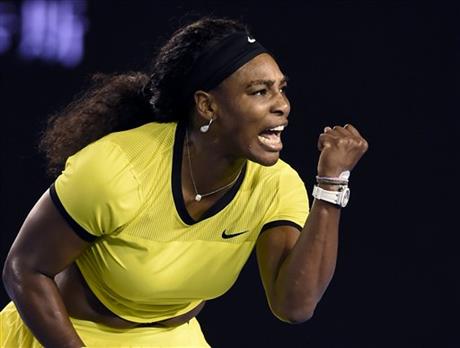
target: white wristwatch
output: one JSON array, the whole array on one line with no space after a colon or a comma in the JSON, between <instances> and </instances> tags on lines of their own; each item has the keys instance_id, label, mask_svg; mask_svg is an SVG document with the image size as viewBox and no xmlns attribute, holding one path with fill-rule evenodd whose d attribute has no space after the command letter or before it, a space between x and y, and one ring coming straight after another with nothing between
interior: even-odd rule
<instances>
[{"instance_id":1,"label":"white wristwatch","mask_svg":"<svg viewBox=\"0 0 460 348\"><path fill-rule=\"evenodd\" d=\"M314 198L328 202L337 205L341 207L346 207L350 197L350 190L347 186L343 186L340 191L329 191L321 188L315 185L312 194Z\"/></svg>"}]
</instances>

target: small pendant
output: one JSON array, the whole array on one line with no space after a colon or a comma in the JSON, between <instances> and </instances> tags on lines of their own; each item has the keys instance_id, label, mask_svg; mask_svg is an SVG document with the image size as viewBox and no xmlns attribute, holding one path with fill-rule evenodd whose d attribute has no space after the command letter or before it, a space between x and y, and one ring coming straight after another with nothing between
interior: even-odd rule
<instances>
[{"instance_id":1,"label":"small pendant","mask_svg":"<svg viewBox=\"0 0 460 348\"><path fill-rule=\"evenodd\" d=\"M195 201L199 202L200 200L201 202L202 196L200 194L196 194L195 199Z\"/></svg>"}]
</instances>

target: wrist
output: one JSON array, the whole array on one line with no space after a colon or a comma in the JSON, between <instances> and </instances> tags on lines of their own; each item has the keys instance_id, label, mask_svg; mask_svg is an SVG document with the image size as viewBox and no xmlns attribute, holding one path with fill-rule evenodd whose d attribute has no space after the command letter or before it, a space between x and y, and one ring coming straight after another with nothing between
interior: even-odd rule
<instances>
[{"instance_id":1,"label":"wrist","mask_svg":"<svg viewBox=\"0 0 460 348\"><path fill-rule=\"evenodd\" d=\"M315 186L317 186L325 190L332 191L340 191L341 187L340 185L330 184L323 183L319 183Z\"/></svg>"},{"instance_id":2,"label":"wrist","mask_svg":"<svg viewBox=\"0 0 460 348\"><path fill-rule=\"evenodd\" d=\"M320 185L339 186L334 188L336 189L334 190L340 190L343 186L348 186L350 174L350 171L343 171L337 176L329 176L317 175L316 178L317 184Z\"/></svg>"},{"instance_id":3,"label":"wrist","mask_svg":"<svg viewBox=\"0 0 460 348\"><path fill-rule=\"evenodd\" d=\"M349 179L350 175L350 171L343 171L337 176L327 176L317 175L316 177L317 185L315 185L312 193L314 198L320 200L334 204L340 207L345 207L348 202L350 194L350 190L348 187Z\"/></svg>"},{"instance_id":4,"label":"wrist","mask_svg":"<svg viewBox=\"0 0 460 348\"><path fill-rule=\"evenodd\" d=\"M335 205L342 208L347 206L350 196L350 190L347 185L339 186L339 190L327 190L315 185L312 194L315 199L324 201Z\"/></svg>"},{"instance_id":5,"label":"wrist","mask_svg":"<svg viewBox=\"0 0 460 348\"><path fill-rule=\"evenodd\" d=\"M335 171L327 170L329 171L318 171L317 174L318 176L325 177L339 177L339 175L344 171L339 170Z\"/></svg>"},{"instance_id":6,"label":"wrist","mask_svg":"<svg viewBox=\"0 0 460 348\"><path fill-rule=\"evenodd\" d=\"M334 169L328 168L329 169L322 168L318 168L317 170L317 174L318 176L331 177L339 177L343 175L349 176L350 172L348 169L340 168L332 168Z\"/></svg>"}]
</instances>

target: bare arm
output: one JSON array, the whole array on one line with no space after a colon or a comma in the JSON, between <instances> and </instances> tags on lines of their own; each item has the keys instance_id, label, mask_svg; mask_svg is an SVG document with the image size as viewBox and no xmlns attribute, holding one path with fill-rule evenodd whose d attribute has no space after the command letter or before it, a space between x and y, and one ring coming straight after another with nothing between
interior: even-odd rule
<instances>
[{"instance_id":1,"label":"bare arm","mask_svg":"<svg viewBox=\"0 0 460 348\"><path fill-rule=\"evenodd\" d=\"M321 201L315 199L305 226L300 234L294 227L287 226L275 227L267 230L259 238L257 245L257 257L261 276L269 304L272 311L281 320L293 323L303 322L312 316L315 308L332 278L335 268L337 255L340 209L332 204ZM367 143L351 125L343 127L326 128L324 133L319 138L318 147L321 152L317 173L321 176L338 176L343 170L351 170L367 149ZM329 190L334 190L333 186L321 186Z\"/></svg>"},{"instance_id":2,"label":"bare arm","mask_svg":"<svg viewBox=\"0 0 460 348\"><path fill-rule=\"evenodd\" d=\"M306 224L301 234L294 227L288 226L276 227L265 231L260 237L257 243L257 256L260 271L269 303L273 313L281 320L292 323L303 322L311 317L317 303L320 299L331 279L335 268L337 254L338 226L340 210L327 203L315 201L313 205Z\"/></svg>"},{"instance_id":3,"label":"bare arm","mask_svg":"<svg viewBox=\"0 0 460 348\"><path fill-rule=\"evenodd\" d=\"M69 266L89 244L77 236L58 211L51 199L48 190L38 201L27 217L7 257L3 272L3 279L6 290L16 306L23 320L40 343L47 347L61 347L70 348L85 346L78 336L69 319L68 314L54 280L54 276Z\"/></svg>"}]
</instances>

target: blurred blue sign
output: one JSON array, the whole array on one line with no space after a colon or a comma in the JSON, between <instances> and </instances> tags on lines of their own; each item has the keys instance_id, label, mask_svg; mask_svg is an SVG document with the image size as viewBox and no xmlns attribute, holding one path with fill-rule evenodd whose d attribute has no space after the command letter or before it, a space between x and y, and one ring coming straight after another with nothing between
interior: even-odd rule
<instances>
[{"instance_id":1,"label":"blurred blue sign","mask_svg":"<svg viewBox=\"0 0 460 348\"><path fill-rule=\"evenodd\" d=\"M85 16L86 0L62 0L58 1L42 0L24 0L18 9L12 2L0 2L0 55L14 49L15 38L18 43L16 48L20 57L26 60L33 60L37 59L51 63L57 63L67 67L74 67L80 63L84 54L84 36L87 26L87 20Z\"/></svg>"}]
</instances>

